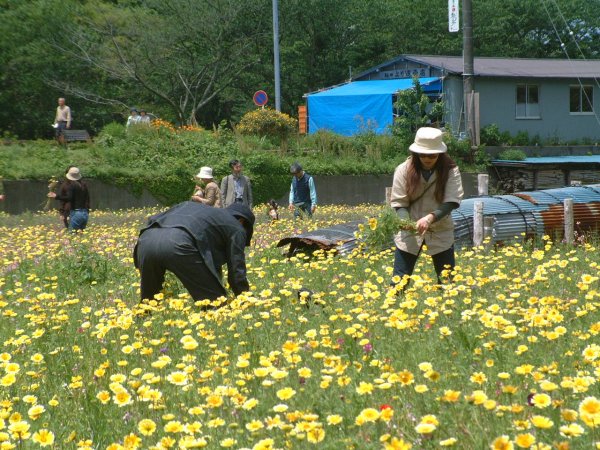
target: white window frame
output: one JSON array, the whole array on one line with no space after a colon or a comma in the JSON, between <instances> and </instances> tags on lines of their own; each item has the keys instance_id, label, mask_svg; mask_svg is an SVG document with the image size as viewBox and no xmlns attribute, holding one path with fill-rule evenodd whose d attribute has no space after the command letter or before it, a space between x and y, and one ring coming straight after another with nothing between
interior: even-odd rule
<instances>
[{"instance_id":1,"label":"white window frame","mask_svg":"<svg viewBox=\"0 0 600 450\"><path fill-rule=\"evenodd\" d=\"M539 84L525 83L517 83L515 90L515 119L522 120L541 120L540 108L541 90ZM538 115L529 115L528 111L529 99L529 91L530 87L535 87L537 90L537 95L538 101L537 100ZM519 103L517 102L518 98L518 91L519 87L525 87L525 94L526 98L525 107L525 115L519 115L518 111L518 107Z\"/></svg>"},{"instance_id":2,"label":"white window frame","mask_svg":"<svg viewBox=\"0 0 600 450\"><path fill-rule=\"evenodd\" d=\"M578 85L569 85L569 114L574 116L578 116L594 115L594 86L592 85L576 84ZM584 97L583 96L584 88L591 88L591 101L592 111L581 111L583 104ZM571 111L571 107L570 103L571 97L571 90L575 88L579 90L579 111Z\"/></svg>"}]
</instances>

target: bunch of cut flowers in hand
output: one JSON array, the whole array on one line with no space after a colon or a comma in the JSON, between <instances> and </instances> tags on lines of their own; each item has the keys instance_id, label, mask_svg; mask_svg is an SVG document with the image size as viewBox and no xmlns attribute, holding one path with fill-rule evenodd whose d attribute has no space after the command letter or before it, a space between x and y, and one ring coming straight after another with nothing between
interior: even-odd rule
<instances>
[{"instance_id":1,"label":"bunch of cut flowers in hand","mask_svg":"<svg viewBox=\"0 0 600 450\"><path fill-rule=\"evenodd\" d=\"M359 226L360 236L367 246L373 249L381 249L390 247L393 243L393 238L398 232L402 230L416 233L416 223L410 219L403 219L398 216L393 208L387 206L382 209L380 214L376 217L369 218L366 224Z\"/></svg>"}]
</instances>

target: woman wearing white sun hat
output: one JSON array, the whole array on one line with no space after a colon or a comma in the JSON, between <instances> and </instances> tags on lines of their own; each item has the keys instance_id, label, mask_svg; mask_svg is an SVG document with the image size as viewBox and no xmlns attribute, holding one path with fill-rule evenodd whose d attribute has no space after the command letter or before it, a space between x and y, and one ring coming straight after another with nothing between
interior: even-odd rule
<instances>
[{"instance_id":1,"label":"woman wearing white sun hat","mask_svg":"<svg viewBox=\"0 0 600 450\"><path fill-rule=\"evenodd\" d=\"M214 181L212 168L204 166L200 170L200 172L196 175L196 179L199 181L190 200L202 203L209 206L213 206L219 208L221 207L221 192L217 183Z\"/></svg>"},{"instance_id":2,"label":"woman wearing white sun hat","mask_svg":"<svg viewBox=\"0 0 600 450\"><path fill-rule=\"evenodd\" d=\"M418 130L413 144L409 147L411 154L406 161L397 167L394 174L390 204L401 218L410 219L416 222L416 232L402 230L395 237L394 285L404 276L412 274L418 257L425 243L427 254L431 255L440 282L445 268L450 271L455 267L454 244L454 225L450 214L452 210L458 207L463 195L460 172L456 164L447 154L447 147L442 138L442 132L436 128L423 127Z\"/></svg>"}]
</instances>

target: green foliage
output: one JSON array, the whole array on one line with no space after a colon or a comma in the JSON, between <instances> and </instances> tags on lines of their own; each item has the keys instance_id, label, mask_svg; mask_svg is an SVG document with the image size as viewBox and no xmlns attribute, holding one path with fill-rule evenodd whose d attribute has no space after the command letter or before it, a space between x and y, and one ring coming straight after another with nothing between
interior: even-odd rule
<instances>
[{"instance_id":1,"label":"green foliage","mask_svg":"<svg viewBox=\"0 0 600 450\"><path fill-rule=\"evenodd\" d=\"M391 247L393 243L393 237L401 230L411 231L416 233L416 223L409 219L401 219L393 208L385 206L377 217L373 217L368 220L367 224L360 227L361 229L362 238L368 247L373 250L380 250Z\"/></svg>"},{"instance_id":2,"label":"green foliage","mask_svg":"<svg viewBox=\"0 0 600 450\"><path fill-rule=\"evenodd\" d=\"M516 149L509 149L502 151L497 157L497 159L502 160L517 161L521 161L527 158L527 155L522 150Z\"/></svg>"},{"instance_id":3,"label":"green foliage","mask_svg":"<svg viewBox=\"0 0 600 450\"><path fill-rule=\"evenodd\" d=\"M489 157L483 146L476 147L472 147L468 139L460 139L449 131L444 134L444 140L448 147L448 153L461 167L463 169L467 166L475 170L479 170L487 165L489 161Z\"/></svg>"},{"instance_id":4,"label":"green foliage","mask_svg":"<svg viewBox=\"0 0 600 450\"><path fill-rule=\"evenodd\" d=\"M501 132L497 124L491 124L484 127L480 129L480 139L482 144L490 146L499 146L506 143L510 140L510 133L505 131L506 132Z\"/></svg>"},{"instance_id":5,"label":"green foliage","mask_svg":"<svg viewBox=\"0 0 600 450\"><path fill-rule=\"evenodd\" d=\"M255 135L263 138L263 136L285 140L290 136L296 133L298 129L298 121L288 115L269 108L259 108L245 113L237 127L237 131L243 135Z\"/></svg>"},{"instance_id":6,"label":"green foliage","mask_svg":"<svg viewBox=\"0 0 600 450\"><path fill-rule=\"evenodd\" d=\"M412 141L418 128L425 126L430 123L440 120L443 114L444 106L442 102L438 102L430 107L430 102L429 98L422 90L418 77L413 77L413 88L404 90L399 93L397 99L395 106L399 111L399 116L396 120L392 128L395 134L406 140Z\"/></svg>"}]
</instances>

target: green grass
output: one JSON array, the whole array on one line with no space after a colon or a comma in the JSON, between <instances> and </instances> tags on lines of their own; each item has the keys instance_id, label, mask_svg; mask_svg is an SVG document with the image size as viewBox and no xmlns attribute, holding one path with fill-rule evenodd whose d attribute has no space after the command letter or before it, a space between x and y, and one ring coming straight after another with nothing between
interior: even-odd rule
<instances>
[{"instance_id":1,"label":"green grass","mask_svg":"<svg viewBox=\"0 0 600 450\"><path fill-rule=\"evenodd\" d=\"M247 259L251 290L217 311L201 312L174 277L167 278L163 297L143 315L137 314L138 278L130 256L137 232L150 210L92 214L90 228L82 235L65 235L54 215L42 214L15 219L0 216L0 341L0 436L20 448L37 448L33 434L44 428L54 433L54 448L86 448L116 448L129 442L131 448L184 448L205 442L207 447L258 448L273 448L378 449L406 442L415 448L434 449L455 439L454 449L502 448L498 437L523 444L532 438L553 448L592 448L600 439L592 403L599 398L600 350L597 346L600 329L597 249L594 242L571 248L548 241L508 246L495 250L463 250L457 254L457 272L454 285L436 286L430 258L422 256L408 290L401 296L389 289L393 253L356 253L343 257L320 253L286 259L275 245L280 237L306 229L377 215L379 207L321 207L313 222L293 222L286 211L282 221L268 224L265 212L257 211L259 222ZM147 437L137 426L149 418L157 428ZM303 287L315 293L308 303L296 294ZM554 423L549 429L542 429L536 416L544 416ZM437 424L429 434L424 423ZM34 405L43 405L44 411L35 413ZM19 436L15 430L29 428Z\"/></svg>"}]
</instances>

